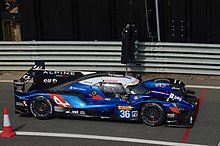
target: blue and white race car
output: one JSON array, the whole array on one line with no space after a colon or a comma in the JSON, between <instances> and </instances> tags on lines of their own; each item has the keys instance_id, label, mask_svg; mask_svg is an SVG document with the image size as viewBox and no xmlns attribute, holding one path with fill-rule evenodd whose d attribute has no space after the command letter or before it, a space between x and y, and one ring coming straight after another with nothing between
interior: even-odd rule
<instances>
[{"instance_id":1,"label":"blue and white race car","mask_svg":"<svg viewBox=\"0 0 220 146\"><path fill-rule=\"evenodd\" d=\"M18 80L14 80L14 87L15 109L16 113L33 115L35 117L39 119L49 119L60 114L84 117L103 118L119 120L133 120L142 121L147 125L154 126L163 125L167 125L185 127L192 127L194 122L198 99L194 96L195 92L187 89L183 82L172 78L160 78L144 81L131 76L125 75L106 73L91 73L86 75L80 72L65 71L47 70L45 68L44 62L38 62L23 76ZM31 85L26 91L25 89L31 79L34 79Z\"/></svg>"}]
</instances>

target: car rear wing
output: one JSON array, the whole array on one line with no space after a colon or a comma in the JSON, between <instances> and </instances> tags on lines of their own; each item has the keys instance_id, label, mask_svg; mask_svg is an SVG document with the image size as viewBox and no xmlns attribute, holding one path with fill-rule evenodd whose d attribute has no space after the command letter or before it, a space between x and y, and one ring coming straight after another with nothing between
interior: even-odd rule
<instances>
[{"instance_id":1,"label":"car rear wing","mask_svg":"<svg viewBox=\"0 0 220 146\"><path fill-rule=\"evenodd\" d=\"M31 86L28 90L29 91L34 90L47 89L62 84L66 82L72 81L80 77L85 76L80 72L69 71L65 71L49 70L45 69L45 62L43 61L36 61L34 66L23 75L20 79L16 80L14 80L14 91L17 92L23 92L26 90L25 88L28 83L33 79L33 82Z\"/></svg>"},{"instance_id":2,"label":"car rear wing","mask_svg":"<svg viewBox=\"0 0 220 146\"><path fill-rule=\"evenodd\" d=\"M25 91L25 85L32 79L34 75L34 71L36 70L45 69L45 62L43 61L35 61L35 65L23 75L20 79L16 80L14 80L14 91L21 92Z\"/></svg>"}]
</instances>

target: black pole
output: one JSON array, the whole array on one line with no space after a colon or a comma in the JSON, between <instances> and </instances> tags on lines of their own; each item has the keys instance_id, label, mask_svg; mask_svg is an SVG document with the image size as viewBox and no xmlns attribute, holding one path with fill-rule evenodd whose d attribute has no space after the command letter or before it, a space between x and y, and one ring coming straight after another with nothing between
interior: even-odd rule
<instances>
[{"instance_id":1,"label":"black pole","mask_svg":"<svg viewBox=\"0 0 220 146\"><path fill-rule=\"evenodd\" d=\"M3 35L2 22L2 18L3 6L4 6L3 3L5 1L1 0L0 1L0 21L1 19L0 26L0 33L1 31L0 36L0 41L3 41Z\"/></svg>"},{"instance_id":2,"label":"black pole","mask_svg":"<svg viewBox=\"0 0 220 146\"><path fill-rule=\"evenodd\" d=\"M161 41L160 36L160 27L159 14L159 7L158 0L155 0L155 4L156 18L157 32L158 43L159 42Z\"/></svg>"},{"instance_id":3,"label":"black pole","mask_svg":"<svg viewBox=\"0 0 220 146\"><path fill-rule=\"evenodd\" d=\"M150 27L149 21L148 8L147 0L144 0L145 10L145 14L146 24L148 36L147 35L147 40L149 40L153 42L153 38Z\"/></svg>"},{"instance_id":4,"label":"black pole","mask_svg":"<svg viewBox=\"0 0 220 146\"><path fill-rule=\"evenodd\" d=\"M133 0L129 0L130 14L130 24L133 24Z\"/></svg>"},{"instance_id":5,"label":"black pole","mask_svg":"<svg viewBox=\"0 0 220 146\"><path fill-rule=\"evenodd\" d=\"M42 40L42 36L41 23L41 8L40 4L41 4L39 0L34 0L34 6L35 12L34 10L36 22L36 35L38 36L35 36L35 40Z\"/></svg>"}]
</instances>

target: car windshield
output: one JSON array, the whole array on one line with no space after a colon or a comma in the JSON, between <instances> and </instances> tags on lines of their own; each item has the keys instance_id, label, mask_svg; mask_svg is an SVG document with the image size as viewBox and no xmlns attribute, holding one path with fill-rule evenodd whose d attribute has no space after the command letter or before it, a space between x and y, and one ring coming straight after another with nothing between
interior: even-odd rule
<instances>
[{"instance_id":1,"label":"car windshield","mask_svg":"<svg viewBox=\"0 0 220 146\"><path fill-rule=\"evenodd\" d=\"M149 90L147 86L141 83L138 83L138 84L130 86L129 85L126 89L129 94L145 94L149 92Z\"/></svg>"}]
</instances>

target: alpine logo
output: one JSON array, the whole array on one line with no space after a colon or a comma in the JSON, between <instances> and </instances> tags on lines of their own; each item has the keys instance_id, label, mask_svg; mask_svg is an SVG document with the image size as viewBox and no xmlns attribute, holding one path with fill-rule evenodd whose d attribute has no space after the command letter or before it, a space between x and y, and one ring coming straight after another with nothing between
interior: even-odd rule
<instances>
[{"instance_id":1,"label":"alpine logo","mask_svg":"<svg viewBox=\"0 0 220 146\"><path fill-rule=\"evenodd\" d=\"M47 71L46 69L43 73L45 76L45 74L48 75L65 75L70 76L68 75L73 76L75 75L75 72L67 71Z\"/></svg>"}]
</instances>

